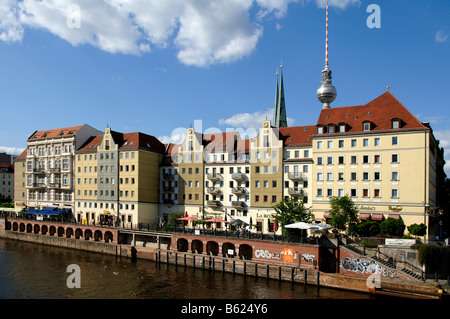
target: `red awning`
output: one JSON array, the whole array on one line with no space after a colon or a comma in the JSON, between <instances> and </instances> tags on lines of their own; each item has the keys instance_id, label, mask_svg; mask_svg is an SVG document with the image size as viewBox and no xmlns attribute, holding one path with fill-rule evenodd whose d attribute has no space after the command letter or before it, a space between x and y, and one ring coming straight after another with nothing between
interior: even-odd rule
<instances>
[{"instance_id":1,"label":"red awning","mask_svg":"<svg viewBox=\"0 0 450 319\"><path fill-rule=\"evenodd\" d=\"M389 213L388 218L392 218L397 220L401 219L400 215L398 214L390 214Z\"/></svg>"},{"instance_id":2,"label":"red awning","mask_svg":"<svg viewBox=\"0 0 450 319\"><path fill-rule=\"evenodd\" d=\"M371 217L369 213L360 213L359 215L359 219L362 220L367 220L371 218L369 217Z\"/></svg>"},{"instance_id":3,"label":"red awning","mask_svg":"<svg viewBox=\"0 0 450 319\"><path fill-rule=\"evenodd\" d=\"M375 221L382 221L384 219L384 215L382 214L372 214L371 219Z\"/></svg>"},{"instance_id":4,"label":"red awning","mask_svg":"<svg viewBox=\"0 0 450 319\"><path fill-rule=\"evenodd\" d=\"M327 212L326 213L325 211L324 216L323 218L327 219L332 218L331 213Z\"/></svg>"}]
</instances>

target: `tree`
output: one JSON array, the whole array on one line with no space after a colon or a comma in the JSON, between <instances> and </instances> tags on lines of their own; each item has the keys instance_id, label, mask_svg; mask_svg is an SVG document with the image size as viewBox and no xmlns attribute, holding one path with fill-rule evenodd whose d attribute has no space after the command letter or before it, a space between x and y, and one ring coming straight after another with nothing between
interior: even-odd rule
<instances>
[{"instance_id":1,"label":"tree","mask_svg":"<svg viewBox=\"0 0 450 319\"><path fill-rule=\"evenodd\" d=\"M331 217L330 224L338 230L343 231L347 230L347 229L351 223L356 223L358 220L357 214L358 212L354 203L350 197L347 195L342 197L338 197L334 196L330 198L330 204L331 208L330 211Z\"/></svg>"},{"instance_id":2,"label":"tree","mask_svg":"<svg viewBox=\"0 0 450 319\"><path fill-rule=\"evenodd\" d=\"M419 251L418 257L418 261L422 266L425 265L426 271L430 273L435 272L439 269L444 257L444 251L443 247L439 246L431 245L417 245L413 247Z\"/></svg>"},{"instance_id":3,"label":"tree","mask_svg":"<svg viewBox=\"0 0 450 319\"><path fill-rule=\"evenodd\" d=\"M426 227L423 223L421 224L413 224L407 227L408 230L411 235L418 236L423 236L426 234L427 226Z\"/></svg>"},{"instance_id":4,"label":"tree","mask_svg":"<svg viewBox=\"0 0 450 319\"><path fill-rule=\"evenodd\" d=\"M292 197L288 199L284 199L280 202L273 206L276 212L275 216L278 222L282 227L283 233L285 233L285 229L284 226L290 224L298 222L302 222L311 223L315 220L314 214L308 209L304 205L303 200L295 201Z\"/></svg>"},{"instance_id":5,"label":"tree","mask_svg":"<svg viewBox=\"0 0 450 319\"><path fill-rule=\"evenodd\" d=\"M382 233L389 236L402 236L406 227L402 219L398 219L398 220L391 218L389 218L380 223L380 228Z\"/></svg>"},{"instance_id":6,"label":"tree","mask_svg":"<svg viewBox=\"0 0 450 319\"><path fill-rule=\"evenodd\" d=\"M371 237L376 235L380 233L380 225L378 222L374 221L367 220L365 221L360 223L351 229L355 232L360 236L363 237Z\"/></svg>"}]
</instances>

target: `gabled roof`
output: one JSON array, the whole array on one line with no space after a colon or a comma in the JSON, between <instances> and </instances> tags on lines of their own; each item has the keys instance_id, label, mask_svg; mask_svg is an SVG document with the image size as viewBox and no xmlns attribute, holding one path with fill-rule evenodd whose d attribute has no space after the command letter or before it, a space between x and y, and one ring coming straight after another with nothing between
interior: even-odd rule
<instances>
[{"instance_id":1,"label":"gabled roof","mask_svg":"<svg viewBox=\"0 0 450 319\"><path fill-rule=\"evenodd\" d=\"M418 129L426 129L426 127L414 116L388 91L365 105L322 109L316 126L327 126L331 124L337 125L346 123L347 127L346 133L363 132L363 123L371 123L371 131L375 131L392 130L392 119L400 119L402 124L399 130Z\"/></svg>"},{"instance_id":2,"label":"gabled roof","mask_svg":"<svg viewBox=\"0 0 450 319\"><path fill-rule=\"evenodd\" d=\"M83 127L81 126L72 126L74 127L69 127L56 129L37 131L32 134L29 138L28 141L39 140L56 138L61 137L67 137L74 136L79 129Z\"/></svg>"},{"instance_id":3,"label":"gabled roof","mask_svg":"<svg viewBox=\"0 0 450 319\"><path fill-rule=\"evenodd\" d=\"M25 160L27 156L27 149L25 149L19 156L14 159L14 161L21 160Z\"/></svg>"},{"instance_id":4,"label":"gabled roof","mask_svg":"<svg viewBox=\"0 0 450 319\"><path fill-rule=\"evenodd\" d=\"M280 138L283 139L285 147L304 146L308 146L312 145L312 137L316 132L316 126L312 125L308 126L286 127L281 127L279 130L280 134Z\"/></svg>"},{"instance_id":5,"label":"gabled roof","mask_svg":"<svg viewBox=\"0 0 450 319\"><path fill-rule=\"evenodd\" d=\"M79 152L96 152L98 147L101 143L103 138L103 135L99 135L97 136L92 136L76 151Z\"/></svg>"}]
</instances>

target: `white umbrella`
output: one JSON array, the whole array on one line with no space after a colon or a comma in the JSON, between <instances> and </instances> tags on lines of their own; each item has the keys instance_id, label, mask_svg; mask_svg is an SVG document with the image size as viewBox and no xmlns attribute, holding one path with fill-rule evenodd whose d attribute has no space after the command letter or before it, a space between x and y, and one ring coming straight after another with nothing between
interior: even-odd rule
<instances>
[{"instance_id":1,"label":"white umbrella","mask_svg":"<svg viewBox=\"0 0 450 319\"><path fill-rule=\"evenodd\" d=\"M285 228L296 229L301 229L305 230L310 229L320 229L320 227L315 224L311 224L303 222L300 222L291 224L285 226Z\"/></svg>"},{"instance_id":2,"label":"white umbrella","mask_svg":"<svg viewBox=\"0 0 450 319\"><path fill-rule=\"evenodd\" d=\"M328 229L332 228L332 226L327 224L321 223L317 224L313 224L318 227L319 227L320 230Z\"/></svg>"}]
</instances>

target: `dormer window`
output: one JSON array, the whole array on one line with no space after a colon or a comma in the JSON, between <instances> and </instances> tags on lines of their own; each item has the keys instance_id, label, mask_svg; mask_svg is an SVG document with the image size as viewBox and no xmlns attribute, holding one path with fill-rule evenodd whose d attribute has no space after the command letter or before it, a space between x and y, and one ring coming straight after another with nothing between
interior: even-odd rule
<instances>
[{"instance_id":1,"label":"dormer window","mask_svg":"<svg viewBox=\"0 0 450 319\"><path fill-rule=\"evenodd\" d=\"M336 125L332 124L328 126L328 133L335 133L335 126Z\"/></svg>"},{"instance_id":2,"label":"dormer window","mask_svg":"<svg viewBox=\"0 0 450 319\"><path fill-rule=\"evenodd\" d=\"M318 126L317 129L317 134L324 134L325 132L325 127L323 126Z\"/></svg>"},{"instance_id":3,"label":"dormer window","mask_svg":"<svg viewBox=\"0 0 450 319\"><path fill-rule=\"evenodd\" d=\"M370 131L371 127L370 122L367 122L363 123L363 131Z\"/></svg>"}]
</instances>

